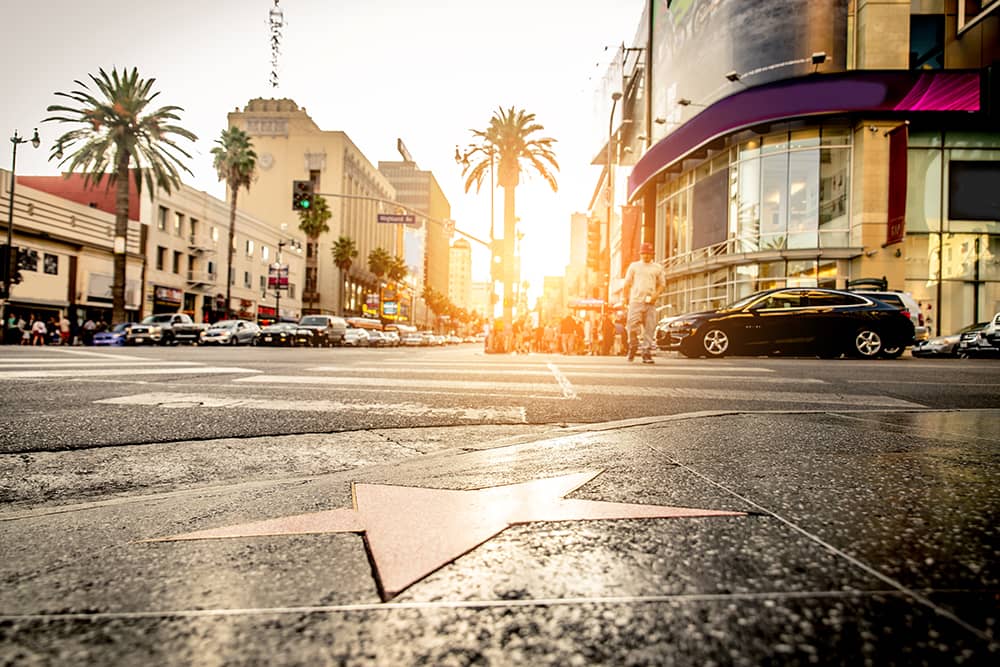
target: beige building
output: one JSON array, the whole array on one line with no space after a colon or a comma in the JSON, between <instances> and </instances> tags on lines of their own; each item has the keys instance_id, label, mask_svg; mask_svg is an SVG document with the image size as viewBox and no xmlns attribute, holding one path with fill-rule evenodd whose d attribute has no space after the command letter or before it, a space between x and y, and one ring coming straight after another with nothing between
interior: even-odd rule
<instances>
[{"instance_id":1,"label":"beige building","mask_svg":"<svg viewBox=\"0 0 1000 667\"><path fill-rule=\"evenodd\" d=\"M472 252L470 243L464 239L460 238L453 243L450 251L448 296L454 305L471 311L472 299Z\"/></svg>"},{"instance_id":2,"label":"beige building","mask_svg":"<svg viewBox=\"0 0 1000 667\"><path fill-rule=\"evenodd\" d=\"M37 270L24 272L24 282L14 288L14 307L55 309L70 315L70 319L111 318L111 287L113 268L114 191L84 187L82 175L75 174L68 177L19 176L15 202L15 245L35 250L40 258ZM126 290L126 309L134 320L158 312L185 312L200 322L225 318L226 243L229 223L229 204L184 184L170 194L158 190L152 200L131 190ZM282 261L288 268L288 290L280 295L280 310L286 320L300 317L304 259L299 251L305 239L295 230L289 232L237 211L234 244L230 313L247 320L273 319L276 291L268 287L269 266L277 261L279 243L283 243Z\"/></svg>"},{"instance_id":3,"label":"beige building","mask_svg":"<svg viewBox=\"0 0 1000 667\"><path fill-rule=\"evenodd\" d=\"M292 99L251 99L243 110L228 114L229 125L249 133L258 157L258 177L249 190L239 192L239 207L278 229L283 224L298 233L299 217L292 207L292 182L298 180L311 180L317 193L324 196L333 215L328 223L330 230L305 247L305 271L302 298L304 312L361 315L365 296L378 291L377 279L367 271L367 257L372 250L381 247L392 255L398 254L395 225L377 223L378 213L396 213L388 203L396 199L395 189L361 152L344 132L322 130ZM332 256L333 243L343 235L356 243L358 255L344 282Z\"/></svg>"}]
</instances>

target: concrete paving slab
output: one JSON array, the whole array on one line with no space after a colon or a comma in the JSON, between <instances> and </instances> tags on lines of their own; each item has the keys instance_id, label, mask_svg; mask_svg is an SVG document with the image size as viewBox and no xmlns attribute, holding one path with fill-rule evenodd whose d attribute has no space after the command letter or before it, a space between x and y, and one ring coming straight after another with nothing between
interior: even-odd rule
<instances>
[{"instance_id":1,"label":"concrete paving slab","mask_svg":"<svg viewBox=\"0 0 1000 667\"><path fill-rule=\"evenodd\" d=\"M392 457L301 477L244 477L220 464L220 480L150 477L153 494L143 495L143 478L109 498L92 489L81 503L29 501L0 514L0 664L759 664L764 663L995 664L1000 500L1000 410L971 413L755 413L678 418L594 431L580 430L506 446L466 447L467 437L408 460ZM748 512L747 516L573 522L534 522L513 526L410 586L390 602L381 602L363 536L353 533L148 543L147 538L351 506L351 483L464 490L519 483L589 469L604 471L566 497L571 500L695 507Z\"/></svg>"}]
</instances>

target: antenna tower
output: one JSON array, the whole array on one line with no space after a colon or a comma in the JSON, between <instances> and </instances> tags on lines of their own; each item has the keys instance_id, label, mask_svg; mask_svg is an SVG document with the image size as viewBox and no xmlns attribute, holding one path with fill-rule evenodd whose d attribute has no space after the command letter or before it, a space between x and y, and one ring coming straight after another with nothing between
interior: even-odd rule
<instances>
[{"instance_id":1,"label":"antenna tower","mask_svg":"<svg viewBox=\"0 0 1000 667\"><path fill-rule=\"evenodd\" d=\"M270 39L272 56L271 61L270 84L272 88L277 88L279 84L278 69L278 59L280 52L281 31L284 25L282 11L279 6L279 0L274 0L274 6L269 10Z\"/></svg>"}]
</instances>

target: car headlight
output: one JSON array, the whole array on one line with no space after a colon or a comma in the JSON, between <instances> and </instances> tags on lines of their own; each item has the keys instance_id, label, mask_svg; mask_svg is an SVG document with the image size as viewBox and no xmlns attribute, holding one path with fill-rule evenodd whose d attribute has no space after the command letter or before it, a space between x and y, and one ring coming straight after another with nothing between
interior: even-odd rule
<instances>
[{"instance_id":1,"label":"car headlight","mask_svg":"<svg viewBox=\"0 0 1000 667\"><path fill-rule=\"evenodd\" d=\"M161 327L157 325L152 325L149 330L150 334L156 334L161 333Z\"/></svg>"},{"instance_id":2,"label":"car headlight","mask_svg":"<svg viewBox=\"0 0 1000 667\"><path fill-rule=\"evenodd\" d=\"M687 319L682 320L676 320L668 324L668 328L673 329L689 329L693 327L695 323L695 321Z\"/></svg>"}]
</instances>

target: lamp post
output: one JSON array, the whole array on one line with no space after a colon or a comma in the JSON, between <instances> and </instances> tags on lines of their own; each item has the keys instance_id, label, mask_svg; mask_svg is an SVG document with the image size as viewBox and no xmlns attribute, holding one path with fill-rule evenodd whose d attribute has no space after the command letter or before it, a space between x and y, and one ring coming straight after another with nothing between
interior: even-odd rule
<instances>
[{"instance_id":1,"label":"lamp post","mask_svg":"<svg viewBox=\"0 0 1000 667\"><path fill-rule=\"evenodd\" d=\"M616 91L612 93L612 105L609 120L607 155L607 209L605 261L607 269L605 284L605 297L610 305L611 298L610 289L610 260L611 250L610 246L612 221L614 201L614 187L612 166L614 145L613 120L617 104L622 97L622 92Z\"/></svg>"},{"instance_id":2,"label":"lamp post","mask_svg":"<svg viewBox=\"0 0 1000 667\"><path fill-rule=\"evenodd\" d=\"M301 244L295 240L282 240L277 243L278 249L274 266L276 275L275 284L275 323L280 322L280 295L283 288L281 280L282 266L281 260L283 247L287 245L291 246L297 252L301 253Z\"/></svg>"},{"instance_id":3,"label":"lamp post","mask_svg":"<svg viewBox=\"0 0 1000 667\"><path fill-rule=\"evenodd\" d=\"M489 310L491 318L494 310L493 298L495 294L494 289L493 273L494 267L493 246L495 238L494 233L494 217L495 207L494 203L495 191L495 179L494 175L495 159L495 146L491 143L479 146L470 146L466 152L462 153L457 145L455 151L455 162L468 168L470 156L478 151L486 152L490 159L490 226L489 230L490 266Z\"/></svg>"},{"instance_id":4,"label":"lamp post","mask_svg":"<svg viewBox=\"0 0 1000 667\"><path fill-rule=\"evenodd\" d=\"M13 237L13 218L16 177L16 157L18 145L30 142L34 148L38 148L40 144L40 138L36 127L30 140L20 136L16 129L10 140L13 146L10 181L6 249L6 273L3 277L3 298L5 299L4 326L9 315L7 311L11 290L11 278L14 272Z\"/></svg>"}]
</instances>

